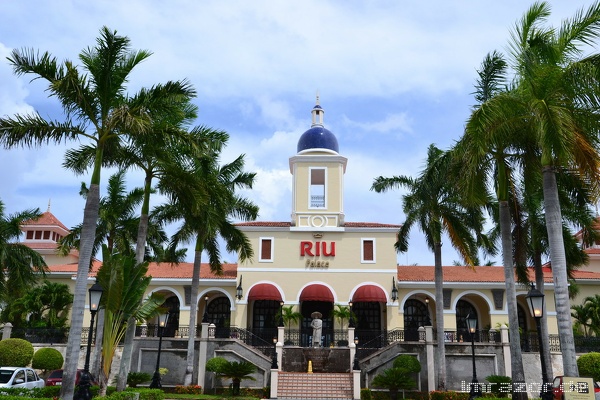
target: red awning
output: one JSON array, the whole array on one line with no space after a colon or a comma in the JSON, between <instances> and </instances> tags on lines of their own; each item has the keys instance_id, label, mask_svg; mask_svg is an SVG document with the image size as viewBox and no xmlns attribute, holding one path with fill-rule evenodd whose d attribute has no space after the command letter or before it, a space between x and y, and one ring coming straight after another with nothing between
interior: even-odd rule
<instances>
[{"instance_id":1,"label":"red awning","mask_svg":"<svg viewBox=\"0 0 600 400\"><path fill-rule=\"evenodd\" d=\"M252 287L248 296L249 300L271 300L280 301L282 300L281 295L275 286L271 284L263 283L262 284L258 284Z\"/></svg>"},{"instance_id":2,"label":"red awning","mask_svg":"<svg viewBox=\"0 0 600 400\"><path fill-rule=\"evenodd\" d=\"M334 302L334 298L332 293L331 293L330 289L323 285L317 284L313 284L303 289L303 290L300 296L300 301L317 301Z\"/></svg>"},{"instance_id":3,"label":"red awning","mask_svg":"<svg viewBox=\"0 0 600 400\"><path fill-rule=\"evenodd\" d=\"M354 302L387 302L386 296L383 290L377 286L371 285L366 285L358 288L354 294L352 300Z\"/></svg>"}]
</instances>

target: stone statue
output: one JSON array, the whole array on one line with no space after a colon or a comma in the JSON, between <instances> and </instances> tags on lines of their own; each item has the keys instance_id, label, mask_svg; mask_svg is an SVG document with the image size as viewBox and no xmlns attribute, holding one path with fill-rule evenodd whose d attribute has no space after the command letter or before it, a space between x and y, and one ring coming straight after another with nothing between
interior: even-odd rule
<instances>
[{"instance_id":1,"label":"stone statue","mask_svg":"<svg viewBox=\"0 0 600 400\"><path fill-rule=\"evenodd\" d=\"M321 321L322 314L319 312L313 312L311 315L312 319L311 326L313 329L313 347L321 347L322 327L322 319Z\"/></svg>"}]
</instances>

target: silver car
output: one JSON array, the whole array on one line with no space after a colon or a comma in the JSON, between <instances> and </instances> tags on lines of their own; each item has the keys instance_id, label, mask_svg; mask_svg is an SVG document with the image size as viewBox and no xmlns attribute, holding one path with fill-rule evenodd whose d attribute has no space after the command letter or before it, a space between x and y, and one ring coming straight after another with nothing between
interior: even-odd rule
<instances>
[{"instance_id":1,"label":"silver car","mask_svg":"<svg viewBox=\"0 0 600 400\"><path fill-rule=\"evenodd\" d=\"M33 389L34 388L41 388L45 386L44 380L38 376L38 375L32 368L18 367L0 367L0 387Z\"/></svg>"}]
</instances>

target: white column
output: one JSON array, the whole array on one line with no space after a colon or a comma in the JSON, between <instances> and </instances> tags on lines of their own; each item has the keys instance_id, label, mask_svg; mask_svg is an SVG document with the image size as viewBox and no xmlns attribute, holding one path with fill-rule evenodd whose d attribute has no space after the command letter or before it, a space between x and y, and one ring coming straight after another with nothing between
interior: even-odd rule
<instances>
[{"instance_id":1,"label":"white column","mask_svg":"<svg viewBox=\"0 0 600 400\"><path fill-rule=\"evenodd\" d=\"M427 366L428 388L429 391L436 391L435 370L434 350L433 333L433 326L425 326L425 337L427 360ZM441 345L445 345L442 342Z\"/></svg>"},{"instance_id":2,"label":"white column","mask_svg":"<svg viewBox=\"0 0 600 400\"><path fill-rule=\"evenodd\" d=\"M504 360L505 376L512 376L510 347L508 327L506 325L502 325L500 329L501 331L501 340L503 351Z\"/></svg>"},{"instance_id":3,"label":"white column","mask_svg":"<svg viewBox=\"0 0 600 400\"><path fill-rule=\"evenodd\" d=\"M207 360L207 349L209 329L209 322L203 322L202 324L199 351L198 379L197 384L201 386L204 390L205 386L205 380L206 370L205 368ZM193 327L189 328L193 330Z\"/></svg>"}]
</instances>

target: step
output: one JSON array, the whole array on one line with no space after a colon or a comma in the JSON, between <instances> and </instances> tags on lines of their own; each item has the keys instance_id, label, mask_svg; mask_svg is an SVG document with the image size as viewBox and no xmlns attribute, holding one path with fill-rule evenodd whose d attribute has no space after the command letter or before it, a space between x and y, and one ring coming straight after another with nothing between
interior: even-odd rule
<instances>
[{"instance_id":1,"label":"step","mask_svg":"<svg viewBox=\"0 0 600 400\"><path fill-rule=\"evenodd\" d=\"M353 381L352 374L348 373L304 373L280 372L278 375L278 393L277 398L280 400L353 400Z\"/></svg>"}]
</instances>

